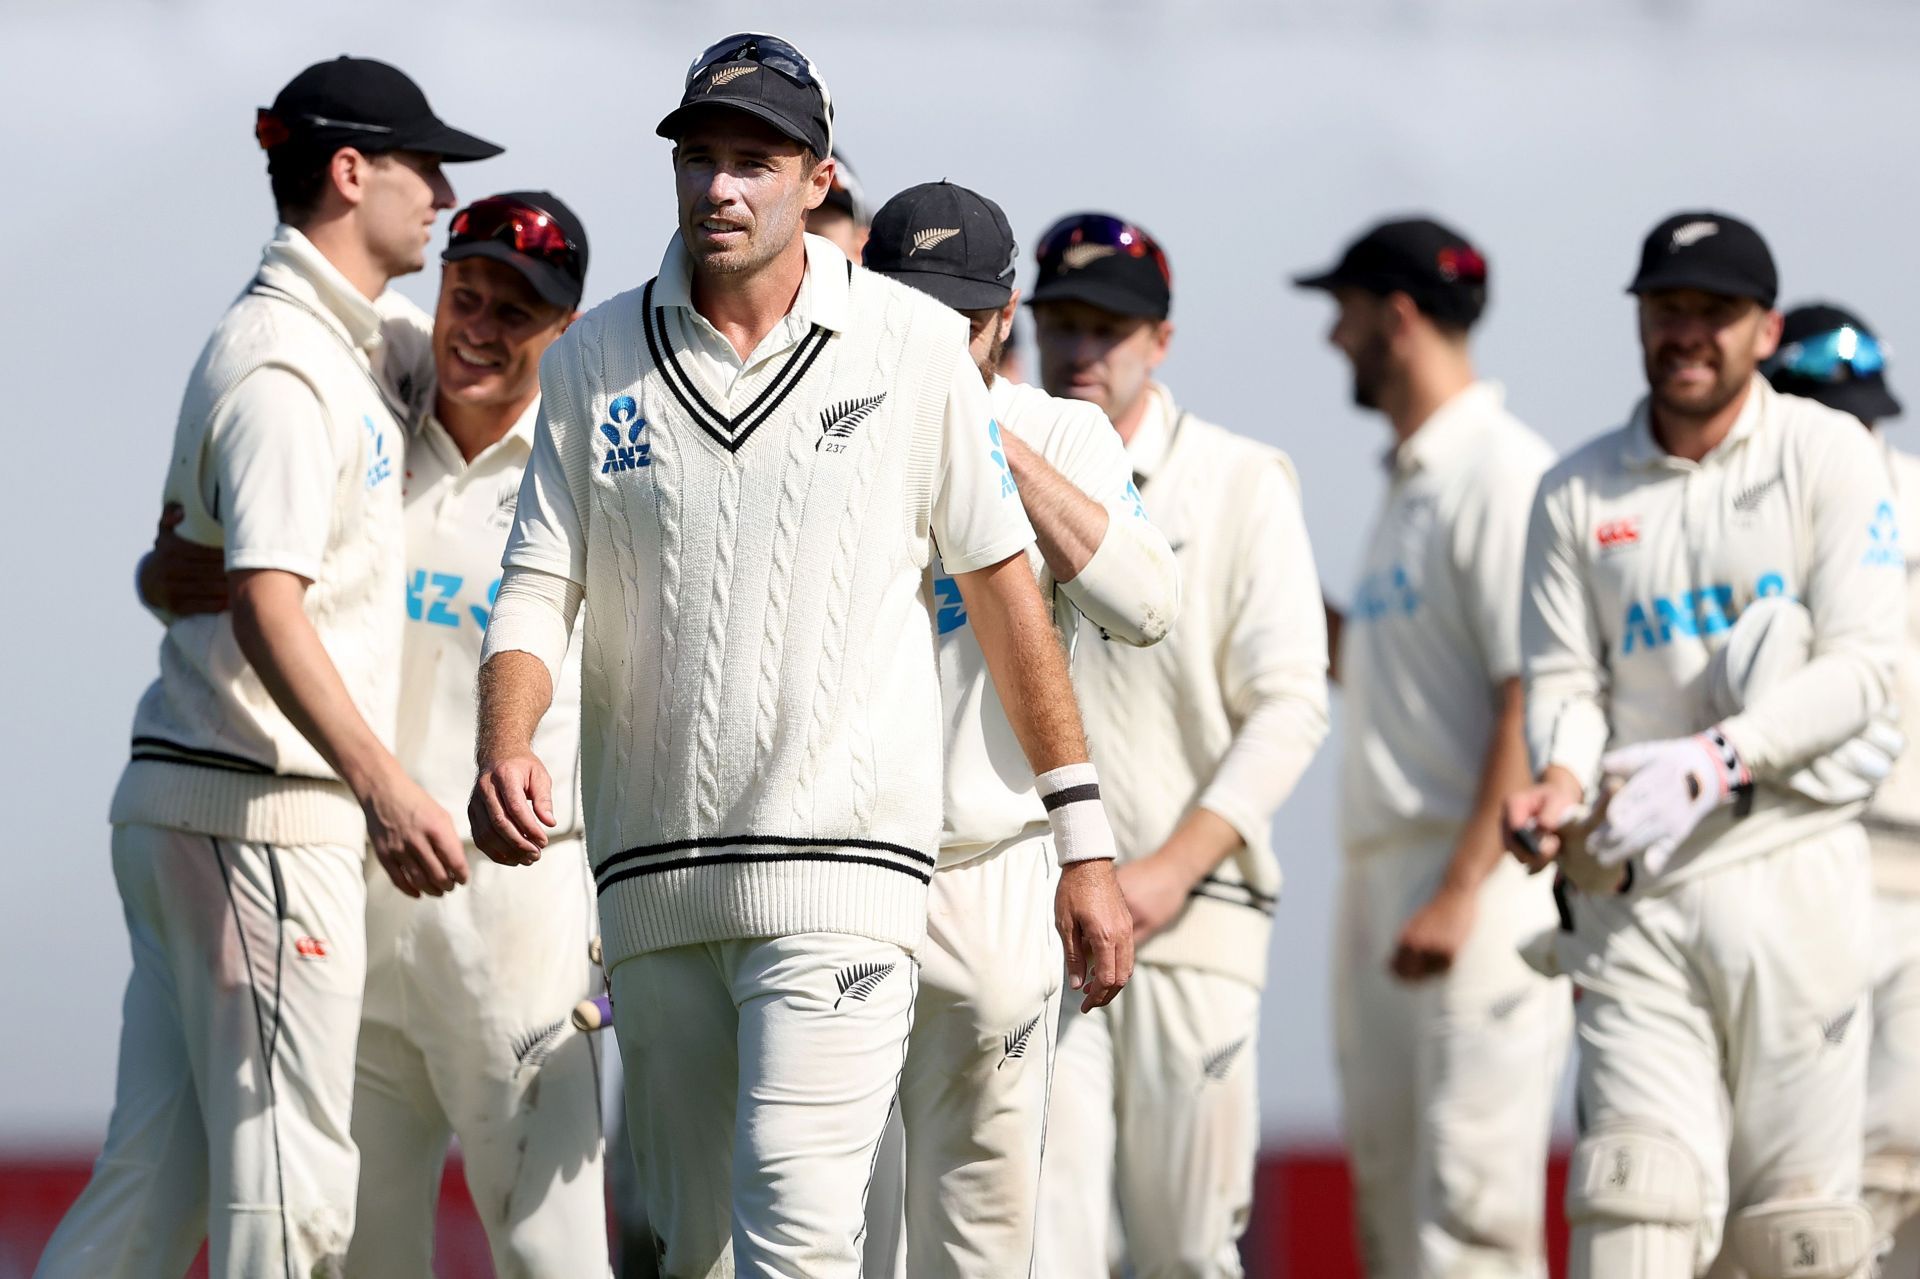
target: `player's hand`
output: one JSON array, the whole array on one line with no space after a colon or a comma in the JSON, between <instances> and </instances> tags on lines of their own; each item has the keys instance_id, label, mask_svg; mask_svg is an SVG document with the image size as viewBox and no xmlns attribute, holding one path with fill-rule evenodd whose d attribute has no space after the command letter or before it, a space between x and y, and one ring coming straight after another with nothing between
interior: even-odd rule
<instances>
[{"instance_id":1,"label":"player's hand","mask_svg":"<svg viewBox=\"0 0 1920 1279\"><path fill-rule=\"evenodd\" d=\"M1577 820L1584 814L1583 793L1570 775L1557 768L1550 768L1544 780L1509 796L1502 805L1502 832L1504 845L1532 873L1537 873L1551 863L1560 851L1559 830L1571 820Z\"/></svg>"},{"instance_id":2,"label":"player's hand","mask_svg":"<svg viewBox=\"0 0 1920 1279\"><path fill-rule=\"evenodd\" d=\"M1448 972L1471 935L1477 915L1478 891L1443 884L1432 898L1415 911L1402 928L1389 966L1394 976L1407 981L1415 981Z\"/></svg>"},{"instance_id":3,"label":"player's hand","mask_svg":"<svg viewBox=\"0 0 1920 1279\"><path fill-rule=\"evenodd\" d=\"M1193 886L1190 876L1163 851L1116 866L1116 877L1132 919L1134 945L1138 947L1174 922L1185 908Z\"/></svg>"},{"instance_id":4,"label":"player's hand","mask_svg":"<svg viewBox=\"0 0 1920 1279\"><path fill-rule=\"evenodd\" d=\"M1638 855L1648 874L1658 874L1703 818L1734 796L1716 745L1704 735L1642 743L1612 751L1601 759L1605 775L1626 778L1626 783L1609 801L1604 818L1588 838L1588 850L1604 866L1619 866Z\"/></svg>"},{"instance_id":5,"label":"player's hand","mask_svg":"<svg viewBox=\"0 0 1920 1279\"><path fill-rule=\"evenodd\" d=\"M143 602L156 610L178 616L223 612L228 608L228 584L223 547L201 545L181 537L174 531L184 521L184 510L177 502L164 505L151 550L141 559L136 583Z\"/></svg>"},{"instance_id":6,"label":"player's hand","mask_svg":"<svg viewBox=\"0 0 1920 1279\"><path fill-rule=\"evenodd\" d=\"M1130 915L1110 860L1095 859L1072 863L1062 869L1055 897L1056 926L1065 946L1066 964L1071 988L1085 993L1081 1011L1087 1012L1110 1003L1131 978L1134 947Z\"/></svg>"},{"instance_id":7,"label":"player's hand","mask_svg":"<svg viewBox=\"0 0 1920 1279\"><path fill-rule=\"evenodd\" d=\"M442 896L468 880L468 864L450 815L396 766L362 801L372 848L394 885L408 897Z\"/></svg>"},{"instance_id":8,"label":"player's hand","mask_svg":"<svg viewBox=\"0 0 1920 1279\"><path fill-rule=\"evenodd\" d=\"M530 865L537 861L549 841L546 831L558 824L552 805L552 786L549 774L540 760L529 751L490 762L481 768L467 809L476 845L494 861L504 865Z\"/></svg>"}]
</instances>

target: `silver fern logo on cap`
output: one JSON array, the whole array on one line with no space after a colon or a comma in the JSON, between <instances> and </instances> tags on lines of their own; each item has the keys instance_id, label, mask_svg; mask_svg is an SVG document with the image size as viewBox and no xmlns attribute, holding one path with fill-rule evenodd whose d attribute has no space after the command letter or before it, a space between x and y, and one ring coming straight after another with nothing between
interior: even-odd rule
<instances>
[{"instance_id":1,"label":"silver fern logo on cap","mask_svg":"<svg viewBox=\"0 0 1920 1279\"><path fill-rule=\"evenodd\" d=\"M739 78L755 73L760 69L757 65L749 64L723 68L714 72L704 92L710 93L716 89L724 86Z\"/></svg>"},{"instance_id":2,"label":"silver fern logo on cap","mask_svg":"<svg viewBox=\"0 0 1920 1279\"><path fill-rule=\"evenodd\" d=\"M913 246L909 252L909 257L923 250L930 250L961 233L959 228L928 228L915 233L913 237Z\"/></svg>"},{"instance_id":3,"label":"silver fern logo on cap","mask_svg":"<svg viewBox=\"0 0 1920 1279\"><path fill-rule=\"evenodd\" d=\"M1102 244L1084 243L1071 246L1062 253L1063 269L1070 270L1082 269L1097 261L1116 253L1115 247Z\"/></svg>"},{"instance_id":4,"label":"silver fern logo on cap","mask_svg":"<svg viewBox=\"0 0 1920 1279\"><path fill-rule=\"evenodd\" d=\"M1699 220L1684 224L1672 232L1670 242L1670 252L1676 252L1689 247L1704 239L1719 233L1720 227L1718 223L1710 220Z\"/></svg>"}]
</instances>

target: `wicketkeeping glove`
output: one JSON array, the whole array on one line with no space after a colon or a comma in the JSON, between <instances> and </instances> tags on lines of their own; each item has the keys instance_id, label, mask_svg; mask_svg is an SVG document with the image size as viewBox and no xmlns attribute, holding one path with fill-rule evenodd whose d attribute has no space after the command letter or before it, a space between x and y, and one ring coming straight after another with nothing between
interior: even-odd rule
<instances>
[{"instance_id":1,"label":"wicketkeeping glove","mask_svg":"<svg viewBox=\"0 0 1920 1279\"><path fill-rule=\"evenodd\" d=\"M1586 846L1595 860L1614 867L1638 856L1648 874L1659 875L1677 848L1709 813L1730 802L1750 784L1752 776L1727 738L1716 728L1691 737L1638 744L1607 753L1602 760L1602 773L1628 779L1607 806L1604 821L1592 833Z\"/></svg>"}]
</instances>

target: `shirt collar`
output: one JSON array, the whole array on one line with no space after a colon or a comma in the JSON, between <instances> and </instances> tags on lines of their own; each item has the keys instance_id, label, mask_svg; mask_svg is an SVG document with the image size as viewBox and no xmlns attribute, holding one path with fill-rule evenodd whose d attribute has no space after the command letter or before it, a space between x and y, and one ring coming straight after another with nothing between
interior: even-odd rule
<instances>
[{"instance_id":1,"label":"shirt collar","mask_svg":"<svg viewBox=\"0 0 1920 1279\"><path fill-rule=\"evenodd\" d=\"M1650 397L1644 397L1635 405L1621 449L1621 460L1629 468L1647 468L1680 461L1663 448L1654 435L1650 412ZM1777 394L1757 372L1752 378L1746 402L1725 438L1701 460L1700 466L1708 465L1727 455L1753 435L1760 427L1763 415L1770 407Z\"/></svg>"},{"instance_id":2,"label":"shirt collar","mask_svg":"<svg viewBox=\"0 0 1920 1279\"><path fill-rule=\"evenodd\" d=\"M477 466L496 453L509 452L523 458L531 455L541 399L537 395L504 435L486 448L470 462L465 461L460 450L434 412L430 410L422 417L419 432L433 447L441 452L449 464L461 470Z\"/></svg>"},{"instance_id":3,"label":"shirt collar","mask_svg":"<svg viewBox=\"0 0 1920 1279\"><path fill-rule=\"evenodd\" d=\"M1172 442L1172 432L1176 417L1170 392L1160 383L1152 382L1147 390L1148 402L1138 427L1125 447L1129 463L1137 479L1143 481L1151 476L1164 462Z\"/></svg>"},{"instance_id":4,"label":"shirt collar","mask_svg":"<svg viewBox=\"0 0 1920 1279\"><path fill-rule=\"evenodd\" d=\"M1407 439L1388 452L1387 463L1397 473L1411 473L1438 465L1450 456L1470 447L1486 414L1499 409L1504 401L1504 390L1499 384L1488 381L1475 381L1452 396L1428 416Z\"/></svg>"},{"instance_id":5,"label":"shirt collar","mask_svg":"<svg viewBox=\"0 0 1920 1279\"><path fill-rule=\"evenodd\" d=\"M850 310L850 272L848 260L838 247L821 237L805 233L806 268L803 280L788 318L818 325L837 333L845 330ZM654 292L654 304L663 307L679 307L693 312L692 285L693 262L681 235L675 232L663 256Z\"/></svg>"},{"instance_id":6,"label":"shirt collar","mask_svg":"<svg viewBox=\"0 0 1920 1279\"><path fill-rule=\"evenodd\" d=\"M259 274L262 283L299 297L336 321L356 347L370 351L381 343L381 318L374 303L357 290L309 239L293 227L281 223L265 249Z\"/></svg>"}]
</instances>

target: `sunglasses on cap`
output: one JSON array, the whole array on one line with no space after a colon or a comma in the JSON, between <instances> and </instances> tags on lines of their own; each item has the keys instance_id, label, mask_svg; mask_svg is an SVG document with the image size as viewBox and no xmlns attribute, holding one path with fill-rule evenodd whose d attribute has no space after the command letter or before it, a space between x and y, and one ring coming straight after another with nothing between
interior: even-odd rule
<instances>
[{"instance_id":1,"label":"sunglasses on cap","mask_svg":"<svg viewBox=\"0 0 1920 1279\"><path fill-rule=\"evenodd\" d=\"M265 107L256 109L255 139L263 150L271 150L291 140L294 134L287 118ZM347 130L369 134L390 134L396 131L390 126L337 119L311 113L294 113L290 118L311 128Z\"/></svg>"},{"instance_id":2,"label":"sunglasses on cap","mask_svg":"<svg viewBox=\"0 0 1920 1279\"><path fill-rule=\"evenodd\" d=\"M732 62L751 62L778 72L800 86L818 89L831 113L830 94L811 61L795 47L779 37L757 33L738 33L713 44L691 64L683 87L690 87L700 74L716 64Z\"/></svg>"},{"instance_id":3,"label":"sunglasses on cap","mask_svg":"<svg viewBox=\"0 0 1920 1279\"><path fill-rule=\"evenodd\" d=\"M510 198L495 196L479 200L457 212L450 225L449 250L470 243L495 241L508 245L518 254L544 262L578 280L583 276L579 250L550 214L532 205Z\"/></svg>"},{"instance_id":4,"label":"sunglasses on cap","mask_svg":"<svg viewBox=\"0 0 1920 1279\"><path fill-rule=\"evenodd\" d=\"M1042 275L1051 275L1067 269L1079 269L1100 258L1117 254L1151 259L1170 288L1171 278L1170 265L1164 252L1151 235L1134 225L1105 214L1080 214L1061 219L1043 235L1036 249L1036 256Z\"/></svg>"},{"instance_id":5,"label":"sunglasses on cap","mask_svg":"<svg viewBox=\"0 0 1920 1279\"><path fill-rule=\"evenodd\" d=\"M1843 327L1782 346L1764 365L1763 372L1770 376L1781 373L1819 383L1838 383L1879 374L1886 366L1887 348L1875 338L1851 326Z\"/></svg>"}]
</instances>

